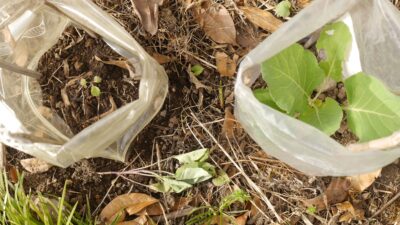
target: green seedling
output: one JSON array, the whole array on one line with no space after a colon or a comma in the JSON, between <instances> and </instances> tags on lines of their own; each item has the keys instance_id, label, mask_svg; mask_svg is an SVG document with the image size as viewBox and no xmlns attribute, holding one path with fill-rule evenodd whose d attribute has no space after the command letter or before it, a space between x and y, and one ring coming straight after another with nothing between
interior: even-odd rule
<instances>
[{"instance_id":1,"label":"green seedling","mask_svg":"<svg viewBox=\"0 0 400 225\"><path fill-rule=\"evenodd\" d=\"M297 43L290 46L271 58L262 63L261 68L263 78L269 87L255 90L254 95L261 102L275 109L294 117L319 129L328 135L335 133L339 128L344 115L343 110L347 115L347 120L350 130L363 142L387 136L400 129L400 98L389 91L382 82L375 78L362 72L343 80L343 63L351 46L351 34L347 25L342 22L335 22L324 27L316 44L318 55L323 56L318 60L313 53ZM348 103L341 104L330 97L319 99L322 92L321 86L332 80L336 82L343 82L346 90Z\"/></svg>"},{"instance_id":2,"label":"green seedling","mask_svg":"<svg viewBox=\"0 0 400 225\"><path fill-rule=\"evenodd\" d=\"M100 83L102 82L102 78L98 76L94 76L93 81L89 83L90 87L90 94L94 97L99 97L101 95L101 91L99 87L95 85L101 84ZM88 83L86 79L82 78L80 80L80 84L84 89L88 88Z\"/></svg>"},{"instance_id":3,"label":"green seedling","mask_svg":"<svg viewBox=\"0 0 400 225\"><path fill-rule=\"evenodd\" d=\"M203 67L199 64L197 64L191 67L191 72L196 76L197 76L201 75L204 71L204 67Z\"/></svg>"},{"instance_id":4,"label":"green seedling","mask_svg":"<svg viewBox=\"0 0 400 225\"><path fill-rule=\"evenodd\" d=\"M291 8L291 4L289 0L285 0L283 1L282 1L276 6L275 11L276 15L284 18L290 16Z\"/></svg>"},{"instance_id":5,"label":"green seedling","mask_svg":"<svg viewBox=\"0 0 400 225\"><path fill-rule=\"evenodd\" d=\"M223 198L220 203L218 207L206 206L195 209L192 213L193 216L186 222L186 225L205 224L210 224L213 220L215 223L215 219L219 220L218 224L235 224L235 218L232 214L228 212L229 208L235 203L239 203L244 204L250 200L250 195L246 192L240 189L234 191L229 195ZM225 222L228 221L228 223Z\"/></svg>"}]
</instances>

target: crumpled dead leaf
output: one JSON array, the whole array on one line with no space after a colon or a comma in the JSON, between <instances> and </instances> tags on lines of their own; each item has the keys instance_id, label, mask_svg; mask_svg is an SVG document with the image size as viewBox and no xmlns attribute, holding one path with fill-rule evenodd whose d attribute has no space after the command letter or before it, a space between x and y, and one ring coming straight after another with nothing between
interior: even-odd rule
<instances>
[{"instance_id":1,"label":"crumpled dead leaf","mask_svg":"<svg viewBox=\"0 0 400 225\"><path fill-rule=\"evenodd\" d=\"M149 218L147 216L143 215L138 217L133 220L117 223L117 225L149 225Z\"/></svg>"},{"instance_id":2,"label":"crumpled dead leaf","mask_svg":"<svg viewBox=\"0 0 400 225\"><path fill-rule=\"evenodd\" d=\"M231 44L236 45L236 29L232 18L227 9L223 5L219 4L213 4L206 2L201 5L201 7L197 9L196 16L198 22L204 31L211 39L220 44Z\"/></svg>"},{"instance_id":3,"label":"crumpled dead leaf","mask_svg":"<svg viewBox=\"0 0 400 225\"><path fill-rule=\"evenodd\" d=\"M242 215L235 218L235 225L246 225L250 212L247 212Z\"/></svg>"},{"instance_id":4,"label":"crumpled dead leaf","mask_svg":"<svg viewBox=\"0 0 400 225\"><path fill-rule=\"evenodd\" d=\"M157 53L153 53L152 56L157 62L161 64L165 64L173 61L175 59L172 57L168 56Z\"/></svg>"},{"instance_id":5,"label":"crumpled dead leaf","mask_svg":"<svg viewBox=\"0 0 400 225\"><path fill-rule=\"evenodd\" d=\"M364 174L348 177L349 181L350 179L352 189L353 189L356 191L361 192L368 188L369 186L373 184L377 177L378 178L379 177L381 173L381 169L378 170L370 173Z\"/></svg>"},{"instance_id":6,"label":"crumpled dead leaf","mask_svg":"<svg viewBox=\"0 0 400 225\"><path fill-rule=\"evenodd\" d=\"M336 205L336 208L340 211L338 212L343 212L343 215L340 216L339 221L340 222L345 222L349 223L353 220L357 220L358 221L364 219L364 214L365 214L364 210L356 208L348 201L342 203L340 203Z\"/></svg>"},{"instance_id":7,"label":"crumpled dead leaf","mask_svg":"<svg viewBox=\"0 0 400 225\"><path fill-rule=\"evenodd\" d=\"M304 200L303 199L303 203L308 207L310 206L314 206L316 207L318 211L326 209L329 205L340 203L344 201L348 196L348 192L350 189L351 184L349 180L345 178L334 178L331 182L327 188L324 193L319 196L312 199Z\"/></svg>"},{"instance_id":8,"label":"crumpled dead leaf","mask_svg":"<svg viewBox=\"0 0 400 225\"><path fill-rule=\"evenodd\" d=\"M265 10L260 9L255 7L240 7L240 8L246 17L250 22L266 31L271 32L273 32L279 28L282 23L282 21L278 19L271 13Z\"/></svg>"},{"instance_id":9,"label":"crumpled dead leaf","mask_svg":"<svg viewBox=\"0 0 400 225\"><path fill-rule=\"evenodd\" d=\"M154 204L158 202L158 200L148 195L141 193L132 193L130 194L125 194L118 196L112 200L109 204L104 207L100 214L100 219L104 222L108 224L111 222L114 215L128 208L129 208L129 215L132 215L141 211L147 207Z\"/></svg>"},{"instance_id":10,"label":"crumpled dead leaf","mask_svg":"<svg viewBox=\"0 0 400 225\"><path fill-rule=\"evenodd\" d=\"M235 121L236 121L234 116L232 113L232 108L230 107L226 107L225 110L225 118L224 120L222 132L229 138L233 138L234 136L234 129Z\"/></svg>"},{"instance_id":11,"label":"crumpled dead leaf","mask_svg":"<svg viewBox=\"0 0 400 225\"><path fill-rule=\"evenodd\" d=\"M24 169L31 173L42 173L48 171L53 165L50 164L42 160L35 158L31 158L27 159L24 159L20 161L21 164Z\"/></svg>"},{"instance_id":12,"label":"crumpled dead leaf","mask_svg":"<svg viewBox=\"0 0 400 225\"><path fill-rule=\"evenodd\" d=\"M231 77L235 74L237 65L237 62L239 58L239 56L235 54L234 55L232 59L226 54L223 52L217 52L215 55L217 69L221 76L226 76Z\"/></svg>"},{"instance_id":13,"label":"crumpled dead leaf","mask_svg":"<svg viewBox=\"0 0 400 225\"><path fill-rule=\"evenodd\" d=\"M305 8L310 2L310 0L297 0L297 6L301 8Z\"/></svg>"},{"instance_id":14,"label":"crumpled dead leaf","mask_svg":"<svg viewBox=\"0 0 400 225\"><path fill-rule=\"evenodd\" d=\"M99 61L105 64L112 65L128 70L129 72L130 77L134 79L136 79L141 75L138 75L134 72L135 70L133 66L126 60L104 60L99 57L96 54L95 57L94 57L96 61Z\"/></svg>"},{"instance_id":15,"label":"crumpled dead leaf","mask_svg":"<svg viewBox=\"0 0 400 225\"><path fill-rule=\"evenodd\" d=\"M158 27L158 18L159 6L163 5L163 0L131 0L135 12L141 21L143 26L146 31L153 35L157 33Z\"/></svg>"}]
</instances>

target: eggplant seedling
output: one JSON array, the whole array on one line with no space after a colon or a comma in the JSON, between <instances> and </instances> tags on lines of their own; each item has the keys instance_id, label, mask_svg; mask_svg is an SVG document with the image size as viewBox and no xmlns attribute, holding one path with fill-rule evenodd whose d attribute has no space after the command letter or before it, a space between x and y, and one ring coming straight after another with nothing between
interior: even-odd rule
<instances>
[{"instance_id":1,"label":"eggplant seedling","mask_svg":"<svg viewBox=\"0 0 400 225\"><path fill-rule=\"evenodd\" d=\"M94 76L93 80L90 83L89 81L90 89L90 94L94 97L99 97L101 95L101 91L100 88L95 84L100 84L102 82L102 78L98 76ZM80 84L84 89L88 88L88 83L86 79L82 78L81 77Z\"/></svg>"}]
</instances>

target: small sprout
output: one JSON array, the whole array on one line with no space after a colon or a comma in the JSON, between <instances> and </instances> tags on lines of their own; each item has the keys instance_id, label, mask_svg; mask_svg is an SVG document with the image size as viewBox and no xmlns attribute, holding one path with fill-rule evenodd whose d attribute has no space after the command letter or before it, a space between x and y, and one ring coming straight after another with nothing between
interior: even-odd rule
<instances>
[{"instance_id":1,"label":"small sprout","mask_svg":"<svg viewBox=\"0 0 400 225\"><path fill-rule=\"evenodd\" d=\"M98 84L99 83L103 82L102 81L102 78L98 76L96 76L93 78L93 82Z\"/></svg>"},{"instance_id":2,"label":"small sprout","mask_svg":"<svg viewBox=\"0 0 400 225\"><path fill-rule=\"evenodd\" d=\"M289 1L290 0L286 0L282 1L276 6L275 11L276 15L284 18L290 16L291 4Z\"/></svg>"},{"instance_id":3,"label":"small sprout","mask_svg":"<svg viewBox=\"0 0 400 225\"><path fill-rule=\"evenodd\" d=\"M87 83L86 79L82 78L80 80L80 85L85 88L87 88Z\"/></svg>"},{"instance_id":4,"label":"small sprout","mask_svg":"<svg viewBox=\"0 0 400 225\"><path fill-rule=\"evenodd\" d=\"M197 64L192 67L191 68L191 72L196 76L198 76L202 74L204 70L204 69L201 65Z\"/></svg>"},{"instance_id":5,"label":"small sprout","mask_svg":"<svg viewBox=\"0 0 400 225\"><path fill-rule=\"evenodd\" d=\"M96 97L100 96L101 92L100 88L96 86L92 85L91 88L91 90L90 91L92 96Z\"/></svg>"},{"instance_id":6,"label":"small sprout","mask_svg":"<svg viewBox=\"0 0 400 225\"><path fill-rule=\"evenodd\" d=\"M306 210L307 213L311 214L315 214L317 212L317 208L314 206L309 206Z\"/></svg>"}]
</instances>

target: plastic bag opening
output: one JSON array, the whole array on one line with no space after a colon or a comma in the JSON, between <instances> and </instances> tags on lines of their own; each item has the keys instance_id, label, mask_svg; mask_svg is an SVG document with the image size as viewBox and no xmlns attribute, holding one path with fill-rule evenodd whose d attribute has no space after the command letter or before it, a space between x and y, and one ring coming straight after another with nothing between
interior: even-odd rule
<instances>
[{"instance_id":1,"label":"plastic bag opening","mask_svg":"<svg viewBox=\"0 0 400 225\"><path fill-rule=\"evenodd\" d=\"M244 128L250 135L266 152L299 170L311 175L328 176L345 176L359 174L374 171L396 160L400 155L400 147L382 151L377 151L373 149L363 152L351 152L337 142L316 129L298 120L276 111L269 107L260 103L254 96L250 87L260 75L260 64L264 61L328 23L343 18L347 13L353 25L354 36L359 53L359 66L355 64L349 60L350 69L360 66L364 72L374 75L384 82L394 91L400 90L400 78L397 74L400 68L399 64L395 62L400 53L399 37L400 33L400 15L396 8L387 1L383 0L369 0L365 1L355 0L348 1L344 0L317 0L285 24L246 56L239 67L238 76L235 86L235 115ZM348 74L352 74L352 70L348 70Z\"/></svg>"}]
</instances>

